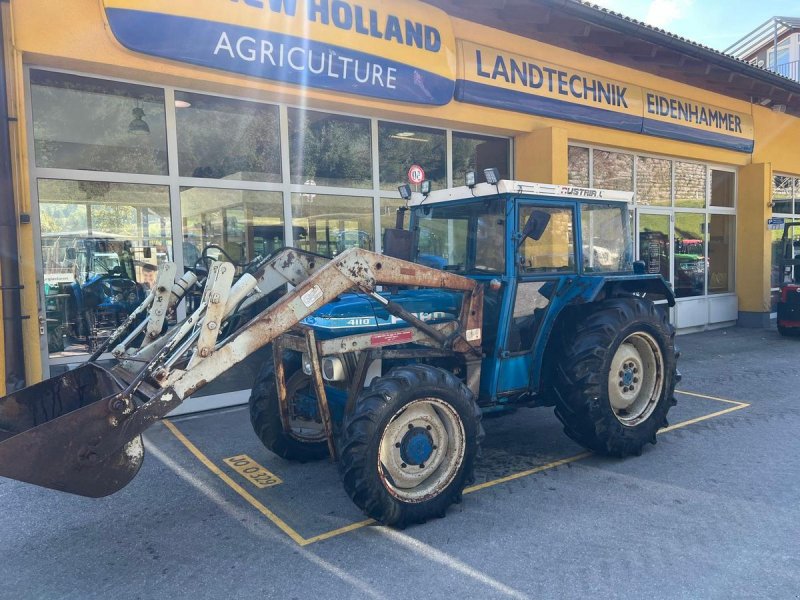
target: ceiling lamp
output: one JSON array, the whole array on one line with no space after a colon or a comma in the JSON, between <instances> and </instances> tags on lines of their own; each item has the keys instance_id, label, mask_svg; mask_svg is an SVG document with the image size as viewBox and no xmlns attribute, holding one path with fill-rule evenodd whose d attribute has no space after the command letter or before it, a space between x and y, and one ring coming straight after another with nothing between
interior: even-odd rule
<instances>
[{"instance_id":1,"label":"ceiling lamp","mask_svg":"<svg viewBox=\"0 0 800 600\"><path fill-rule=\"evenodd\" d=\"M143 117L145 116L144 110L141 107L137 106L132 111L134 118L130 123L128 127L128 132L136 134L149 134L150 130L149 126Z\"/></svg>"}]
</instances>

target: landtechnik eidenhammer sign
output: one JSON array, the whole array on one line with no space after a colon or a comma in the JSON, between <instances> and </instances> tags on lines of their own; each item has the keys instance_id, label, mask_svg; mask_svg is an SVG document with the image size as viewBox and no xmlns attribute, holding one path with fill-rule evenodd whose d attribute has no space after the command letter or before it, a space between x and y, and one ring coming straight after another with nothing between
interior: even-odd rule
<instances>
[{"instance_id":1,"label":"landtechnik eidenhammer sign","mask_svg":"<svg viewBox=\"0 0 800 600\"><path fill-rule=\"evenodd\" d=\"M752 153L754 134L752 115L730 110L599 76L534 58L519 55L465 41L459 41L458 79L456 85L456 99L460 101L618 129Z\"/></svg>"}]
</instances>

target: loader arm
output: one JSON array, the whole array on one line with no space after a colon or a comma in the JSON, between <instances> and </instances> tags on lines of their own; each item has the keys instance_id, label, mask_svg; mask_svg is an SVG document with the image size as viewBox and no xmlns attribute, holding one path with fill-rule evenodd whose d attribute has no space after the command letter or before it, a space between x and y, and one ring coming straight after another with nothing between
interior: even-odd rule
<instances>
[{"instance_id":1,"label":"loader arm","mask_svg":"<svg viewBox=\"0 0 800 600\"><path fill-rule=\"evenodd\" d=\"M29 396L26 390L0 400L0 427L7 430L0 440L0 475L92 498L108 495L124 487L138 472L144 455L140 434L205 385L290 329L321 307L351 289L375 295L378 286L413 286L465 292L455 332L443 342L457 352L480 352L483 289L471 279L356 248L347 251L331 261L293 249L285 249L264 263L255 275L242 277L233 287L220 273L233 265L216 263L217 273L209 275L200 308L182 324L143 350L150 359L135 377L118 377L95 365L78 380L66 382L48 380ZM221 342L215 335L221 323L240 307L254 302L288 281L297 287ZM41 412L37 397L47 396L50 407L68 407Z\"/></svg>"}]
</instances>

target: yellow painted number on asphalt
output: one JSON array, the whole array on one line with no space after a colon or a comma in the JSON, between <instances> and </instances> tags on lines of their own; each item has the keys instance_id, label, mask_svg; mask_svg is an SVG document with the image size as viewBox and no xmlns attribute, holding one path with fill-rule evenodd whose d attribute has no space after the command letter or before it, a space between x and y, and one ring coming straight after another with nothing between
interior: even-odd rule
<instances>
[{"instance_id":1,"label":"yellow painted number on asphalt","mask_svg":"<svg viewBox=\"0 0 800 600\"><path fill-rule=\"evenodd\" d=\"M277 476L262 466L247 455L244 454L224 459L224 462L258 488L262 489L274 486L283 483L282 479Z\"/></svg>"}]
</instances>

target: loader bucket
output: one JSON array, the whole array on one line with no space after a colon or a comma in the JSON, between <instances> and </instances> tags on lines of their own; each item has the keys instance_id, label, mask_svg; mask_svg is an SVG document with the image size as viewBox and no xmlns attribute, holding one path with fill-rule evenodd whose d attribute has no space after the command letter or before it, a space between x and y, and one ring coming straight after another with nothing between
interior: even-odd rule
<instances>
[{"instance_id":1,"label":"loader bucket","mask_svg":"<svg viewBox=\"0 0 800 600\"><path fill-rule=\"evenodd\" d=\"M88 497L104 497L124 487L137 473L143 460L143 448L140 434L121 442L109 452L100 449L101 442L108 449L108 439L119 435L112 423L116 412L110 407L119 400L123 385L107 371L93 363L87 363L76 369L0 398L0 476Z\"/></svg>"}]
</instances>

